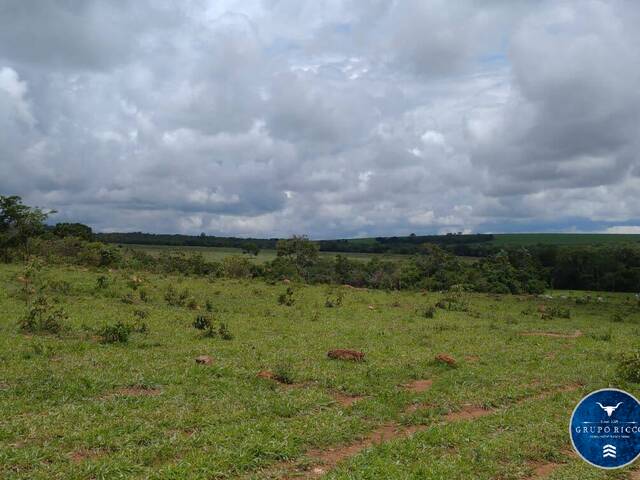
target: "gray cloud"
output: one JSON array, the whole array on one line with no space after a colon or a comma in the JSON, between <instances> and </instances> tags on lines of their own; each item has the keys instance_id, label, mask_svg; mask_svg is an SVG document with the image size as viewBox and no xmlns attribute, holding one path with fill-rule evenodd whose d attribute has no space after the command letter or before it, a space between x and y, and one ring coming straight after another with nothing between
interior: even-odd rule
<instances>
[{"instance_id":1,"label":"gray cloud","mask_svg":"<svg viewBox=\"0 0 640 480\"><path fill-rule=\"evenodd\" d=\"M630 1L518 2L373 1L331 0L308 2L283 0L159 2L91 1L16 2L0 0L0 192L23 195L26 201L60 210L55 219L84 221L99 229L273 236L307 232L315 237L441 232L455 230L490 231L545 228L625 228L640 221L638 144L640 112L638 33L639 7Z\"/></svg>"}]
</instances>

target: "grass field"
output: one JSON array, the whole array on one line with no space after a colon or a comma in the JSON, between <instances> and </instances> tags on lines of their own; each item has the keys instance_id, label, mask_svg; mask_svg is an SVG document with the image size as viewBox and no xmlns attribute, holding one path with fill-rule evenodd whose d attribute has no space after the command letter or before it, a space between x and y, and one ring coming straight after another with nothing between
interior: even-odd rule
<instances>
[{"instance_id":1,"label":"grass field","mask_svg":"<svg viewBox=\"0 0 640 480\"><path fill-rule=\"evenodd\" d=\"M219 261L227 257L235 255L243 255L250 260L259 263L270 261L276 258L276 250L264 249L257 256L251 255L243 254L242 249L226 247L175 246L151 245L143 245L127 244L121 247L126 248L139 249L153 255L158 255L163 252L180 252L188 254L201 254L207 261ZM374 258L378 258L382 260L393 260L406 258L406 255L383 254L367 253L340 253L350 259L367 260ZM334 257L339 253L335 252L320 252L320 256Z\"/></svg>"},{"instance_id":2,"label":"grass field","mask_svg":"<svg viewBox=\"0 0 640 480\"><path fill-rule=\"evenodd\" d=\"M582 292L554 292L553 299L475 294L466 296L467 311L436 310L435 318L425 318L422 311L442 296L436 293L368 291L338 286L345 296L339 308L325 308L328 287L293 285L295 304L286 307L275 301L287 286L246 280L209 281L175 276L144 275L141 287L148 293L147 302L122 303L121 298L130 292L137 299L125 272L99 272L59 267L46 269L42 274L69 314L69 330L59 336L22 334L15 325L26 309L20 293L20 265L2 265L0 275L0 479L260 479L264 478L393 479L575 479L632 478L629 468L614 472L599 471L578 459L571 451L567 425L574 405L588 392L611 385L639 394L639 387L616 379L616 354L637 347L640 319L637 300L630 295L604 294L601 302L575 304ZM200 306L210 300L216 321L226 322L234 339L206 338L191 325L201 311L167 305L163 296L170 285L179 290L187 288ZM127 344L101 344L96 336L97 328L120 320L133 321L135 309L148 312L148 333L134 333ZM349 347L366 353L362 363L328 359L327 350ZM541 319L540 309L570 308L571 318ZM457 361L454 366L433 359L443 352ZM108 287L97 288L98 276L107 275ZM195 358L208 355L212 364L197 364ZM291 384L257 376L269 377L272 372Z\"/></svg>"}]
</instances>

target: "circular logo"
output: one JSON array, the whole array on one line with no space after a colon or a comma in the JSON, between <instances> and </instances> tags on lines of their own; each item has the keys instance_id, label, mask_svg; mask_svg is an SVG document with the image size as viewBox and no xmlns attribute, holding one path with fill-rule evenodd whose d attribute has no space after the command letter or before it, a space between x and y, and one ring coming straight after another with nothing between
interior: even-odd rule
<instances>
[{"instance_id":1,"label":"circular logo","mask_svg":"<svg viewBox=\"0 0 640 480\"><path fill-rule=\"evenodd\" d=\"M587 462L599 468L610 469L621 468L633 462L640 454L640 402L630 394L624 391L616 389L603 389L591 393L582 399L573 411L570 423L570 433L573 446L577 453Z\"/></svg>"}]
</instances>

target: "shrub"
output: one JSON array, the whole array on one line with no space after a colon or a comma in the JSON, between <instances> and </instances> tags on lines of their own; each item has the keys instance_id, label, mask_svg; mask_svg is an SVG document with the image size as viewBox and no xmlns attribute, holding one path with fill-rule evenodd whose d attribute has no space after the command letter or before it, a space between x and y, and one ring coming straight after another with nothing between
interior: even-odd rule
<instances>
[{"instance_id":1,"label":"shrub","mask_svg":"<svg viewBox=\"0 0 640 480\"><path fill-rule=\"evenodd\" d=\"M110 282L108 277L104 275L100 275L96 280L96 289L105 289L109 286Z\"/></svg>"},{"instance_id":2,"label":"shrub","mask_svg":"<svg viewBox=\"0 0 640 480\"><path fill-rule=\"evenodd\" d=\"M434 318L436 313L436 307L432 305L429 305L422 310L422 315L426 318Z\"/></svg>"},{"instance_id":3,"label":"shrub","mask_svg":"<svg viewBox=\"0 0 640 480\"><path fill-rule=\"evenodd\" d=\"M135 309L133 313L134 317L135 317L142 320L143 319L147 318L149 315L148 311L139 309Z\"/></svg>"},{"instance_id":4,"label":"shrub","mask_svg":"<svg viewBox=\"0 0 640 480\"><path fill-rule=\"evenodd\" d=\"M618 323L624 322L625 321L625 317L620 312L616 312L613 316L612 321Z\"/></svg>"},{"instance_id":5,"label":"shrub","mask_svg":"<svg viewBox=\"0 0 640 480\"><path fill-rule=\"evenodd\" d=\"M631 353L622 354L619 360L617 368L618 375L625 380L636 383L640 383L640 351L636 351Z\"/></svg>"},{"instance_id":6,"label":"shrub","mask_svg":"<svg viewBox=\"0 0 640 480\"><path fill-rule=\"evenodd\" d=\"M286 359L279 360L274 369L274 378L279 382L286 384L293 384L294 382L292 365L290 361Z\"/></svg>"},{"instance_id":7,"label":"shrub","mask_svg":"<svg viewBox=\"0 0 640 480\"><path fill-rule=\"evenodd\" d=\"M64 321L69 317L62 307L55 306L51 300L46 295L39 295L29 307L27 314L19 321L19 326L22 331L33 333L44 333L59 334L64 328Z\"/></svg>"},{"instance_id":8,"label":"shrub","mask_svg":"<svg viewBox=\"0 0 640 480\"><path fill-rule=\"evenodd\" d=\"M213 312L213 304L208 298L205 303L205 308L207 312Z\"/></svg>"},{"instance_id":9,"label":"shrub","mask_svg":"<svg viewBox=\"0 0 640 480\"><path fill-rule=\"evenodd\" d=\"M344 297L344 292L339 289L334 292L330 290L327 295L325 302L325 307L329 308L338 307L342 306Z\"/></svg>"},{"instance_id":10,"label":"shrub","mask_svg":"<svg viewBox=\"0 0 640 480\"><path fill-rule=\"evenodd\" d=\"M278 297L278 302L280 305L291 306L295 303L295 300L293 296L294 292L292 288L288 287L285 292L281 293Z\"/></svg>"},{"instance_id":11,"label":"shrub","mask_svg":"<svg viewBox=\"0 0 640 480\"><path fill-rule=\"evenodd\" d=\"M130 335L133 330L133 326L120 321L112 325L105 325L96 333L101 337L101 343L127 343Z\"/></svg>"},{"instance_id":12,"label":"shrub","mask_svg":"<svg viewBox=\"0 0 640 480\"><path fill-rule=\"evenodd\" d=\"M168 305L181 307L185 306L187 300L190 296L189 290L185 288L182 292L178 293L175 288L170 284L165 293L164 298Z\"/></svg>"},{"instance_id":13,"label":"shrub","mask_svg":"<svg viewBox=\"0 0 640 480\"><path fill-rule=\"evenodd\" d=\"M212 321L210 316L204 315L198 315L194 321L193 323L193 327L199 330L206 330L211 329L212 325Z\"/></svg>"},{"instance_id":14,"label":"shrub","mask_svg":"<svg viewBox=\"0 0 640 480\"><path fill-rule=\"evenodd\" d=\"M221 322L218 331L218 333L223 340L232 340L233 336L228 327L226 324Z\"/></svg>"},{"instance_id":15,"label":"shrub","mask_svg":"<svg viewBox=\"0 0 640 480\"><path fill-rule=\"evenodd\" d=\"M197 300L193 297L191 297L187 300L186 304L187 308L191 309L192 310L197 310L199 307Z\"/></svg>"}]
</instances>

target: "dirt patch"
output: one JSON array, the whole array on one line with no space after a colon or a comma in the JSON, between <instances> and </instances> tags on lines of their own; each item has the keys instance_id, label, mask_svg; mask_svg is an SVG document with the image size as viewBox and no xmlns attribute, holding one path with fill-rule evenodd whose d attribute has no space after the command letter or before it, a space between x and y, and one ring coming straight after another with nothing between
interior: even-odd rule
<instances>
[{"instance_id":1,"label":"dirt patch","mask_svg":"<svg viewBox=\"0 0 640 480\"><path fill-rule=\"evenodd\" d=\"M429 379L423 380L416 380L407 384L402 385L405 390L418 393L423 392L429 389L432 385L433 381Z\"/></svg>"},{"instance_id":2,"label":"dirt patch","mask_svg":"<svg viewBox=\"0 0 640 480\"><path fill-rule=\"evenodd\" d=\"M268 370L260 370L262 371L258 372L257 377L263 379L272 380L276 381L276 377L274 373Z\"/></svg>"},{"instance_id":3,"label":"dirt patch","mask_svg":"<svg viewBox=\"0 0 640 480\"><path fill-rule=\"evenodd\" d=\"M107 454L104 450L96 449L81 449L73 452L69 455L70 460L75 463L80 463L87 460L92 460L97 459Z\"/></svg>"},{"instance_id":4,"label":"dirt patch","mask_svg":"<svg viewBox=\"0 0 640 480\"><path fill-rule=\"evenodd\" d=\"M524 479L527 480L531 480L544 478L552 474L555 470L561 466L561 464L550 462L546 463L540 462L533 462L529 465L532 470L532 474Z\"/></svg>"},{"instance_id":5,"label":"dirt patch","mask_svg":"<svg viewBox=\"0 0 640 480\"><path fill-rule=\"evenodd\" d=\"M470 363L478 363L476 362L480 361L480 357L475 355L468 355L464 357L465 361L469 362Z\"/></svg>"},{"instance_id":6,"label":"dirt patch","mask_svg":"<svg viewBox=\"0 0 640 480\"><path fill-rule=\"evenodd\" d=\"M346 349L336 349L328 352L327 356L332 359L346 360L349 361L363 361L365 354L359 351Z\"/></svg>"},{"instance_id":7,"label":"dirt patch","mask_svg":"<svg viewBox=\"0 0 640 480\"><path fill-rule=\"evenodd\" d=\"M150 387L142 386L131 386L127 387L123 387L116 390L107 396L126 396L130 397L151 396L155 396L160 395L161 391L160 389Z\"/></svg>"},{"instance_id":8,"label":"dirt patch","mask_svg":"<svg viewBox=\"0 0 640 480\"><path fill-rule=\"evenodd\" d=\"M201 355L195 358L195 362L198 364L205 365L211 365L213 361L213 360L210 356L206 355Z\"/></svg>"},{"instance_id":9,"label":"dirt patch","mask_svg":"<svg viewBox=\"0 0 640 480\"><path fill-rule=\"evenodd\" d=\"M583 335L580 330L577 330L572 333L547 332L524 332L520 335L527 336L541 336L545 337L564 338L577 338Z\"/></svg>"},{"instance_id":10,"label":"dirt patch","mask_svg":"<svg viewBox=\"0 0 640 480\"><path fill-rule=\"evenodd\" d=\"M484 416L488 415L496 411L495 409L489 410L478 406L470 405L465 405L461 410L449 413L443 418L448 422L462 421L475 419Z\"/></svg>"},{"instance_id":11,"label":"dirt patch","mask_svg":"<svg viewBox=\"0 0 640 480\"><path fill-rule=\"evenodd\" d=\"M335 392L331 393L336 402L340 404L343 407L350 407L355 403L365 398L364 396L352 395L347 395L341 392Z\"/></svg>"},{"instance_id":12,"label":"dirt patch","mask_svg":"<svg viewBox=\"0 0 640 480\"><path fill-rule=\"evenodd\" d=\"M309 479L316 478L325 474L334 468L340 462L356 455L362 451L373 446L398 438L409 436L418 431L426 429L426 426L417 426L399 427L393 424L385 424L375 430L359 441L351 444L331 449L323 450L314 450L306 453L314 466L310 470L300 471L295 471L296 475L292 478Z\"/></svg>"},{"instance_id":13,"label":"dirt patch","mask_svg":"<svg viewBox=\"0 0 640 480\"><path fill-rule=\"evenodd\" d=\"M457 362L453 357L447 354L443 353L440 353L435 356L435 361L439 363L443 363L453 367L454 366L456 366Z\"/></svg>"}]
</instances>

